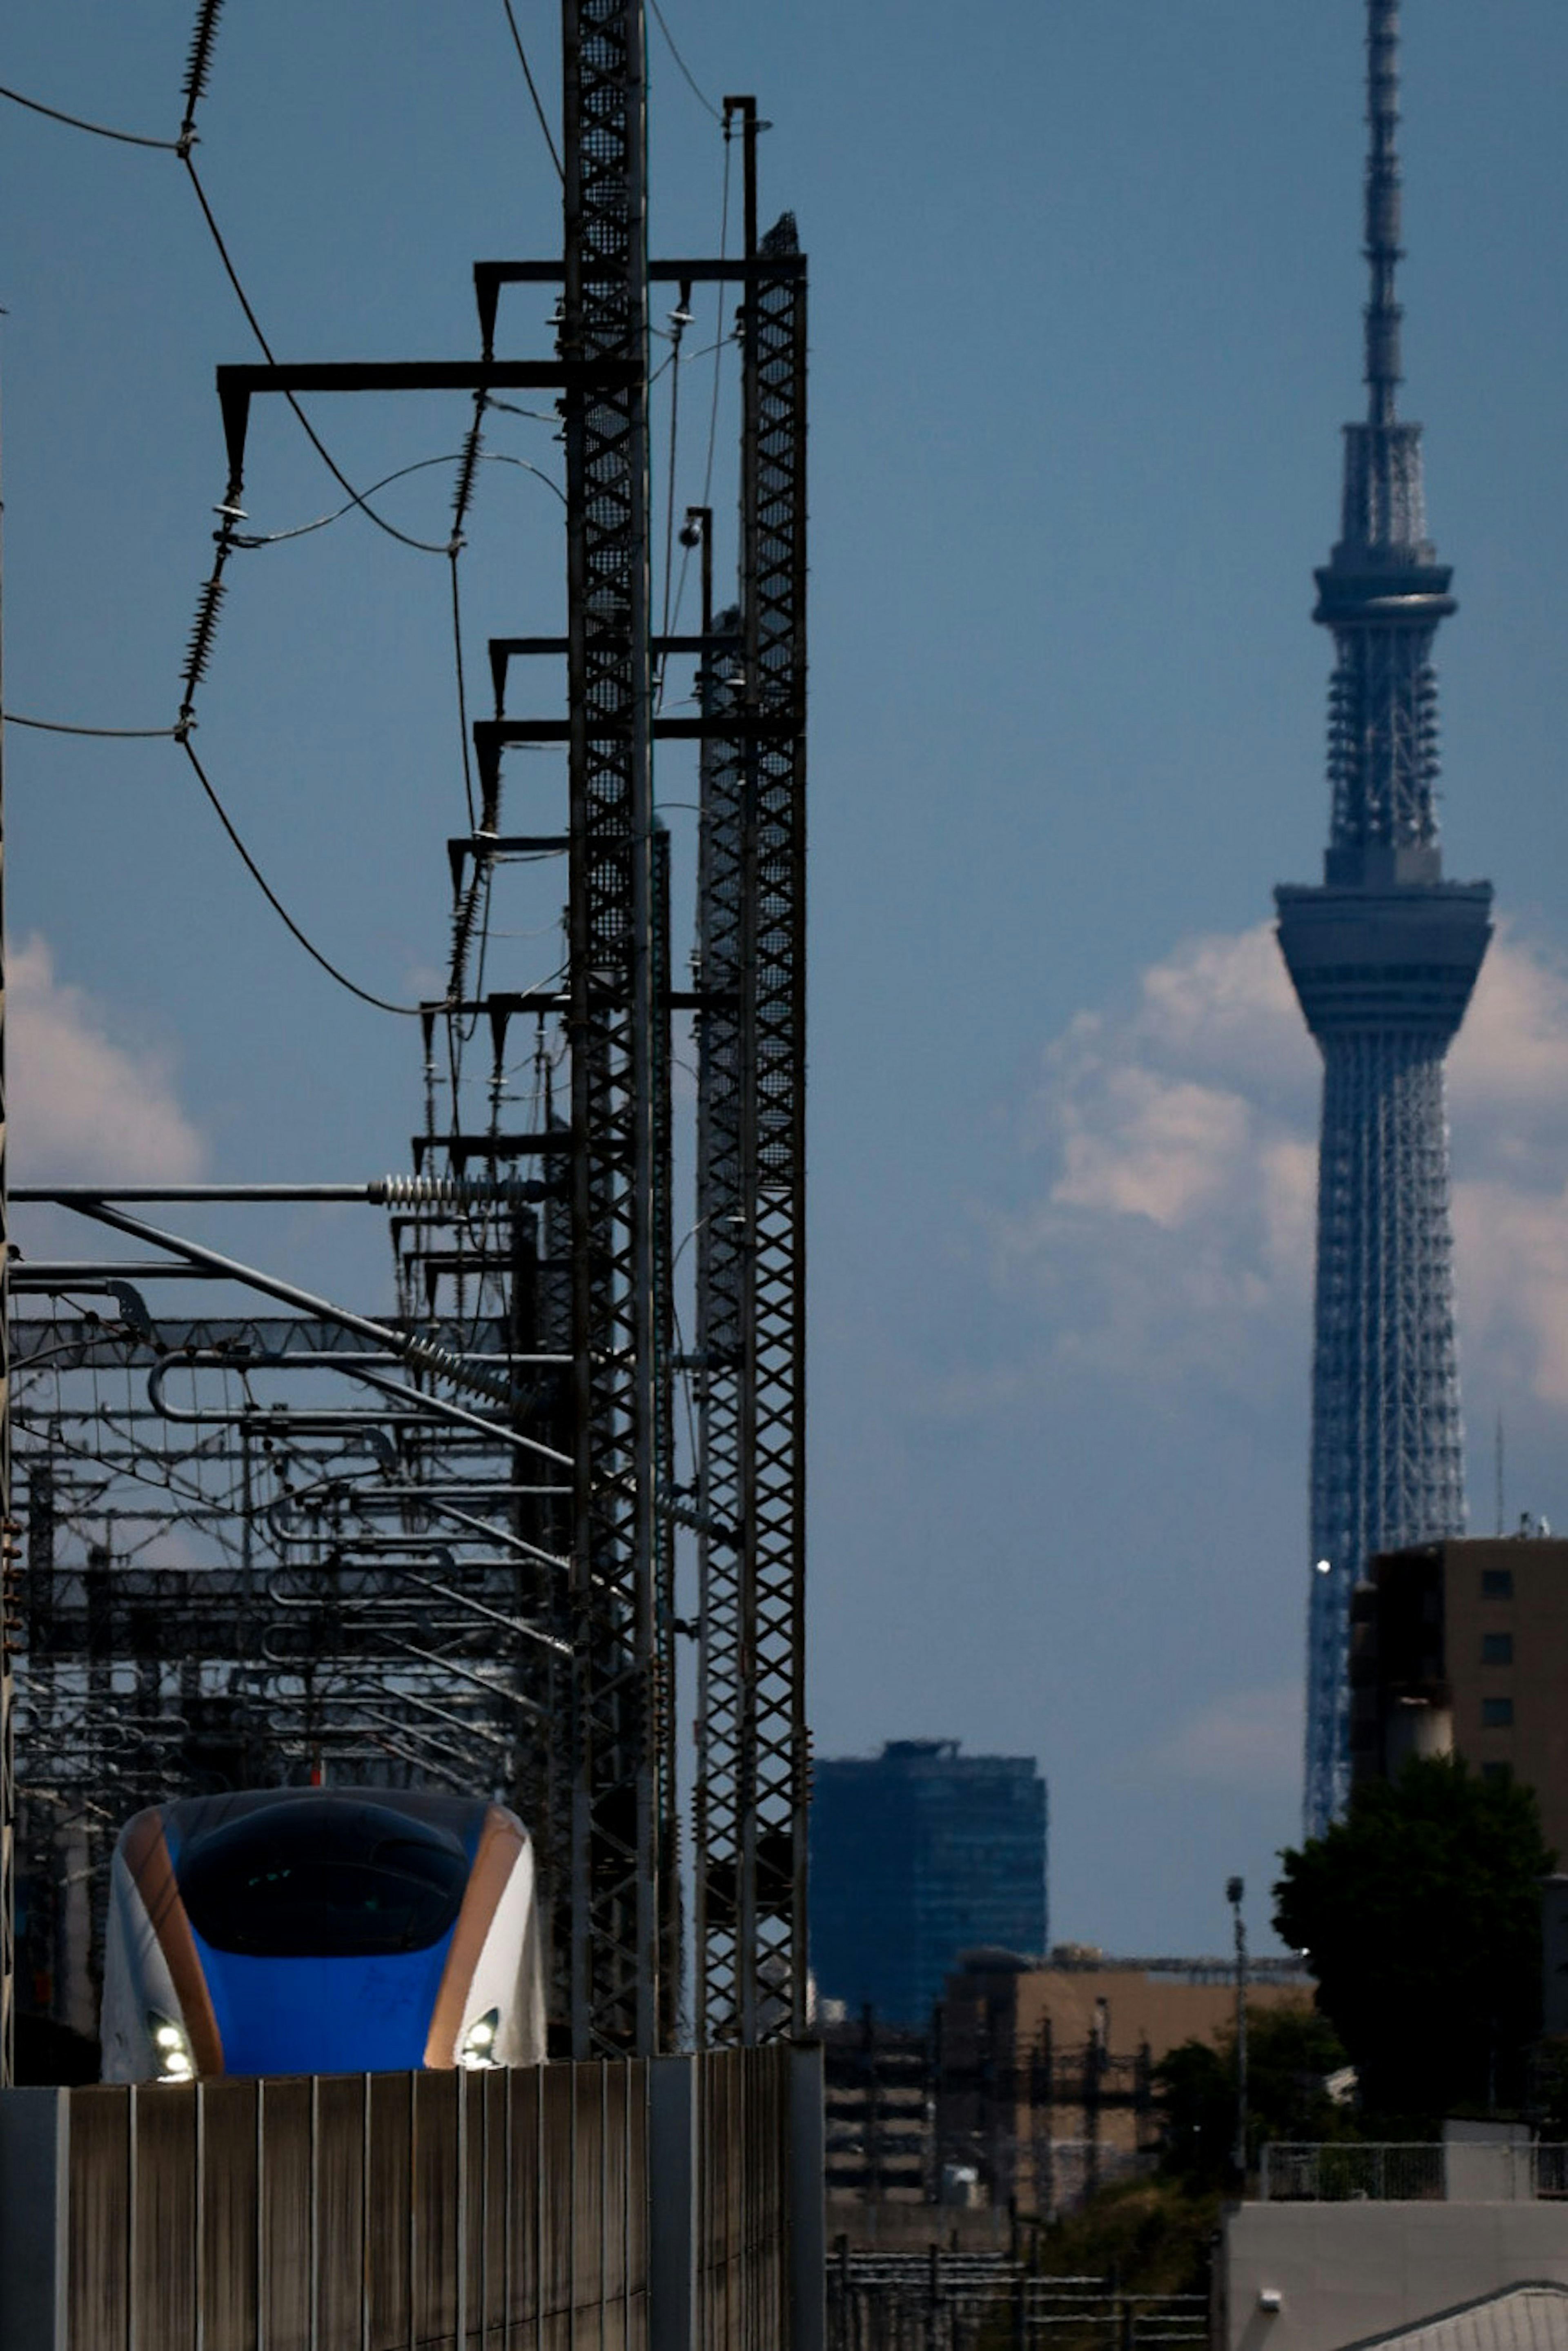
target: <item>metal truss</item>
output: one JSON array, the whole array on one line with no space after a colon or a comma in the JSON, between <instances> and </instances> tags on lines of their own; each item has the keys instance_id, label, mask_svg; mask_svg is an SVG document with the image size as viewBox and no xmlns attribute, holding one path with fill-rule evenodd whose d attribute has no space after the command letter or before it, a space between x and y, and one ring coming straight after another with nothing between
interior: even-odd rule
<instances>
[{"instance_id":1,"label":"metal truss","mask_svg":"<svg viewBox=\"0 0 1568 2351\"><path fill-rule=\"evenodd\" d=\"M805 572L805 277L789 214L757 246L747 117L748 280L744 330L740 681L705 680L706 703L737 732L709 744L703 768L703 864L699 908L700 972L716 1005L704 1014L700 1057L698 1196L703 1634L695 1806L696 2021L699 2041L751 2043L806 2025L806 1817L809 1764L802 1674L804 1585Z\"/></svg>"},{"instance_id":2,"label":"metal truss","mask_svg":"<svg viewBox=\"0 0 1568 2351\"><path fill-rule=\"evenodd\" d=\"M479 804L448 844L453 909L446 992L423 1010L423 1112L410 1173L371 1185L226 1187L226 1197L355 1198L385 1208L397 1279L397 1311L379 1319L296 1290L287 1280L147 1223L138 1197L212 1199L225 1187L73 1197L68 1204L151 1254L26 1267L16 1421L26 1561L15 1609L28 1970L47 2006L52 1980L91 1987L107 1845L129 1813L175 1787L328 1778L495 1788L532 1828L554 1925L553 2032L559 2054L643 2053L674 2045L682 2028L683 1922L675 1733L678 1637L695 1634L706 1720L698 1761L699 2040L756 2040L805 2026L803 1700L804 272L789 218L759 244L755 223L755 108L747 111L747 256L647 262L642 0L564 0L564 259L476 265L481 356L458 361L221 368L230 506L238 502L252 402L312 391L468 391L475 411L455 504L455 560L490 395L524 386L557 394L566 433L566 633L490 642L495 716L473 726ZM733 626L655 637L650 629L648 280L743 284L740 603ZM695 1355L681 1355L676 1318L673 1018L706 1022L700 1080ZM674 872L652 789L656 741L702 747L700 872ZM491 902L530 892L515 935L538 937L566 865L566 924L544 977L507 986L490 954ZM504 830L504 755L557 745L567 777L555 831ZM559 285L557 350L546 360L498 360L493 348L500 287ZM507 678L530 655L565 657L564 715L516 715ZM691 653L704 665L696 719L655 708L653 664ZM672 911L695 902L705 967L689 992L672 987ZM677 1615L683 1534L702 1545L694 1624ZM172 1311L149 1284L214 1283L211 1312ZM690 1436L675 1384L699 1384Z\"/></svg>"},{"instance_id":3,"label":"metal truss","mask_svg":"<svg viewBox=\"0 0 1568 2351\"><path fill-rule=\"evenodd\" d=\"M1437 685L1430 658L1438 622L1453 611L1449 571L1427 539L1419 428L1396 420L1401 314L1395 289L1401 234L1397 78L1398 0L1368 0L1368 152L1365 183L1367 419L1346 432L1341 538L1318 577L1317 620L1333 631L1337 653L1330 700L1331 832L1322 887L1280 889L1280 941L1306 1018L1323 1055L1311 1486L1312 1531L1305 1804L1307 1832L1319 1835L1346 1802L1350 1772L1348 1659L1351 1591L1376 1551L1463 1531L1465 1517L1443 1060L1464 1013L1489 939L1490 886L1443 881L1436 817Z\"/></svg>"},{"instance_id":4,"label":"metal truss","mask_svg":"<svg viewBox=\"0 0 1568 2351\"><path fill-rule=\"evenodd\" d=\"M623 362L626 381L566 398L570 714L573 1409L578 1436L572 1566L573 1731L571 2016L574 2055L658 2047L662 1944L656 1910L666 1792L659 1787L656 1491L659 1380L655 1215L656 1076L648 507L644 23L640 0L568 0L563 15L565 270L561 352L570 360Z\"/></svg>"},{"instance_id":5,"label":"metal truss","mask_svg":"<svg viewBox=\"0 0 1568 2351\"><path fill-rule=\"evenodd\" d=\"M5 1070L5 862L3 730L0 726L0 2091L13 2083L15 2072L15 1857L16 1826L14 1638L16 1628L16 1553L12 1489L10 1325L10 1243L7 1180L7 1101Z\"/></svg>"},{"instance_id":6,"label":"metal truss","mask_svg":"<svg viewBox=\"0 0 1568 2351\"><path fill-rule=\"evenodd\" d=\"M1349 1692L1346 1667L1351 1590L1373 1552L1463 1531L1465 1505L1442 1048L1421 1037L1375 1032L1326 1040L1320 1171L1312 1439L1312 1535L1314 1560L1309 1634L1309 1812L1316 1822L1333 1818L1348 1796Z\"/></svg>"},{"instance_id":7,"label":"metal truss","mask_svg":"<svg viewBox=\"0 0 1568 2351\"><path fill-rule=\"evenodd\" d=\"M1438 767L1436 674L1431 665L1433 629L1380 627L1374 631L1348 627L1338 632L1336 665L1331 686L1328 761L1333 806L1332 841L1339 848L1405 844L1434 846L1437 836L1435 799Z\"/></svg>"},{"instance_id":8,"label":"metal truss","mask_svg":"<svg viewBox=\"0 0 1568 2351\"><path fill-rule=\"evenodd\" d=\"M14 1418L26 1552L17 1592L20 1861L30 2002L91 2031L91 1986L101 1954L101 1894L109 1845L128 1814L174 1789L312 1779L492 1788L516 1802L538 1735L537 1706L517 1671L518 1658L565 1649L548 1608L528 1605L528 1593L565 1580L566 1562L515 1530L520 1499L567 1495L570 1458L409 1377L406 1350L367 1344L359 1317L151 1315L141 1294L152 1276L182 1270L155 1264L30 1270L30 1286L62 1282L114 1301L104 1318L33 1312L16 1325ZM555 1377L555 1364L520 1353L505 1323L476 1322L438 1333L444 1358L488 1382L503 1368Z\"/></svg>"}]
</instances>

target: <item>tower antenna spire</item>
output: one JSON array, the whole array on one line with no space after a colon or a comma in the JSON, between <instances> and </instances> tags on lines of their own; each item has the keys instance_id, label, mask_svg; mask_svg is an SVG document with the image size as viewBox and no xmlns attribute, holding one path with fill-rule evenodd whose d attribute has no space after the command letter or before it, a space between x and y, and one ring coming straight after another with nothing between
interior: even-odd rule
<instances>
[{"instance_id":1,"label":"tower antenna spire","mask_svg":"<svg viewBox=\"0 0 1568 2351\"><path fill-rule=\"evenodd\" d=\"M1401 257L1402 183L1397 141L1400 115L1398 62L1400 26L1400 0L1368 0L1367 63L1367 115L1369 136L1365 179L1364 251L1370 272L1370 292L1365 312L1365 377L1368 388L1368 423L1374 427L1388 427L1396 422L1396 390L1401 378L1401 308L1396 295L1396 265Z\"/></svg>"},{"instance_id":2,"label":"tower antenna spire","mask_svg":"<svg viewBox=\"0 0 1568 2351\"><path fill-rule=\"evenodd\" d=\"M1437 716L1433 650L1439 623L1454 611L1450 572L1426 535L1420 425L1397 418L1400 352L1399 0L1367 0L1366 419L1345 428L1341 537L1317 576L1316 619L1335 640L1329 724L1330 834L1321 885L1279 887L1280 941L1305 1019L1323 1055L1312 1418L1306 1816L1310 1834L1320 1834L1348 1798L1352 1759L1349 1654L1351 1593L1374 1554L1462 1533L1465 1515L1443 1058L1463 1018L1490 933L1490 885L1444 880L1437 816Z\"/></svg>"}]
</instances>

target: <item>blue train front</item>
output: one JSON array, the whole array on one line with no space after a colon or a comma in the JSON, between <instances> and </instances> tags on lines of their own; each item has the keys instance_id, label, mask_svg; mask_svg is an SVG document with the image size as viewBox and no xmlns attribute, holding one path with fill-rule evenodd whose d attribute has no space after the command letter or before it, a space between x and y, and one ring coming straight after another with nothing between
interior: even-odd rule
<instances>
[{"instance_id":1,"label":"blue train front","mask_svg":"<svg viewBox=\"0 0 1568 2351\"><path fill-rule=\"evenodd\" d=\"M378 1789L256 1791L168 1802L138 1813L122 1831L113 1860L101 2025L105 2081L174 2081L202 2076L438 2069L534 2064L546 2052L538 1902L531 1843L513 1813L483 1799Z\"/></svg>"}]
</instances>

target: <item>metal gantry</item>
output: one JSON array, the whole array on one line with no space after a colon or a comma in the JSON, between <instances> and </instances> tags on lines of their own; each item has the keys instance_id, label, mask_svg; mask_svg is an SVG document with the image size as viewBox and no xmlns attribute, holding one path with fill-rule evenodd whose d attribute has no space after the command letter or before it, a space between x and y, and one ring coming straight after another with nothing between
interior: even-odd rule
<instances>
[{"instance_id":1,"label":"metal gantry","mask_svg":"<svg viewBox=\"0 0 1568 2351\"><path fill-rule=\"evenodd\" d=\"M643 10L627 0L577 0L564 11L564 356L605 368L605 378L566 397L570 860L572 1408L578 1432L571 1570L574 1769L571 1818L571 2005L574 2055L659 2046L661 1836L668 1798L658 1773L657 1473L659 1311L655 1296L656 1076L668 1016L655 1004L649 527L645 66Z\"/></svg>"},{"instance_id":2,"label":"metal gantry","mask_svg":"<svg viewBox=\"0 0 1568 2351\"><path fill-rule=\"evenodd\" d=\"M1431 656L1437 623L1453 611L1449 571L1426 537L1419 427L1396 418L1401 314L1395 290L1401 235L1397 72L1398 0L1369 0L1365 248L1372 282L1365 315L1367 421L1347 427L1341 538L1318 578L1317 620L1333 632L1336 656L1330 702L1331 834L1322 886L1277 890L1281 951L1325 1065L1320 1158L1313 1379L1305 1817L1309 1834L1322 1834L1349 1791L1348 1635L1351 1591L1375 1552L1462 1532L1465 1515L1443 1057L1462 1019L1490 936L1490 886L1444 881L1436 818L1437 695Z\"/></svg>"},{"instance_id":3,"label":"metal gantry","mask_svg":"<svg viewBox=\"0 0 1568 2351\"><path fill-rule=\"evenodd\" d=\"M791 215L758 242L751 164L756 125L747 115L747 287L743 315L742 601L727 621L738 638L739 674L707 675L705 693L721 730L706 747L703 775L702 980L716 1000L703 1017L699 1089L698 1343L703 1468L702 1604L705 1635L698 1710L695 1917L698 2035L746 2043L806 2024L805 1870L809 1764L802 1675L804 1582L805 753L805 282Z\"/></svg>"},{"instance_id":4,"label":"metal gantry","mask_svg":"<svg viewBox=\"0 0 1568 2351\"><path fill-rule=\"evenodd\" d=\"M563 258L476 265L481 352L470 360L220 368L229 468L217 565L197 622L209 636L257 400L303 392L462 392L474 401L453 509L453 584L489 407L519 388L555 396L566 450L566 619L559 635L491 640L494 715L475 722L468 829L449 841L453 936L444 993L423 1006L424 1106L409 1174L356 1186L207 1186L38 1193L89 1220L92 1255L25 1268L17 1417L27 1565L16 1603L27 1953L38 2001L86 2029L101 1931L102 1864L120 1821L169 1789L303 1778L493 1787L529 1818L554 1917L553 2032L559 2053L652 2053L681 2037L685 1961L677 1762L682 1636L695 1636L700 1722L695 1809L695 2002L698 2043L778 2038L805 2026L803 1609L805 272L790 218L757 237L755 105L734 99L746 143L745 256L648 263L641 0L564 0ZM649 284L740 286L740 525L735 612L713 622L711 516L695 526L706 590L700 632L655 634L650 611ZM366 1316L146 1217L149 1203L350 1198L386 1211L399 1290L395 1312ZM672 1080L675 1019L699 1023L695 1252L685 1266L693 1352L681 1352L675 1186L686 1165ZM490 913L521 893L536 914L565 866L560 948L543 981L497 969ZM657 741L699 747L703 803L696 859L684 871L654 804ZM517 361L496 356L499 295L514 285L559 288L550 353ZM507 756L523 750L556 802L508 831ZM700 667L698 716L661 709L654 677L688 654ZM672 987L672 928L689 912L700 944L695 986ZM511 687L564 664L564 707L516 709ZM104 1229L142 1255L103 1257Z\"/></svg>"}]
</instances>

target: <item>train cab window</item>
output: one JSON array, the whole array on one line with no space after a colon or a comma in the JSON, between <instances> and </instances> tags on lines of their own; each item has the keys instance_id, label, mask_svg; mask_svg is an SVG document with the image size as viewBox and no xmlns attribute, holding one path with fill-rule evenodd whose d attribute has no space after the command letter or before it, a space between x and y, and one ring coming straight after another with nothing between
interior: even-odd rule
<instances>
[{"instance_id":1,"label":"train cab window","mask_svg":"<svg viewBox=\"0 0 1568 2351\"><path fill-rule=\"evenodd\" d=\"M1513 1577L1511 1569L1482 1569L1481 1573L1481 1593L1483 1598L1490 1599L1511 1600L1513 1596Z\"/></svg>"},{"instance_id":2,"label":"train cab window","mask_svg":"<svg viewBox=\"0 0 1568 2351\"><path fill-rule=\"evenodd\" d=\"M468 1863L461 1840L445 1831L370 1802L351 1806L304 1798L246 1813L194 1840L180 1855L176 1875L187 1914L197 1933L212 1949L267 1958L389 1955L425 1949L438 1942L455 1923L468 1877Z\"/></svg>"}]
</instances>

